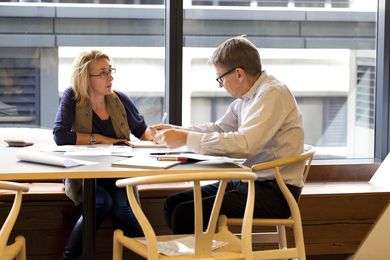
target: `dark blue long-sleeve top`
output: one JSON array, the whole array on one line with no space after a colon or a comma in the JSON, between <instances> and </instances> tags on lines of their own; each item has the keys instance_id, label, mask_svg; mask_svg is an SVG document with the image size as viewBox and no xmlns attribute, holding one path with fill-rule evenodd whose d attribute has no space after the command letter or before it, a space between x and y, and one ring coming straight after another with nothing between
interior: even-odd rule
<instances>
[{"instance_id":1,"label":"dark blue long-sleeve top","mask_svg":"<svg viewBox=\"0 0 390 260\"><path fill-rule=\"evenodd\" d=\"M59 106L56 115L53 131L54 140L57 145L74 145L76 142L76 133L71 129L75 120L75 115L76 101L74 97L74 90L69 86L64 92ZM131 133L139 139L142 135L147 127L143 117L139 113L135 105L131 99L123 93L115 91L125 108L128 122ZM92 132L98 134L114 138L117 138L110 118L106 120L101 120L93 111L92 126Z\"/></svg>"}]
</instances>

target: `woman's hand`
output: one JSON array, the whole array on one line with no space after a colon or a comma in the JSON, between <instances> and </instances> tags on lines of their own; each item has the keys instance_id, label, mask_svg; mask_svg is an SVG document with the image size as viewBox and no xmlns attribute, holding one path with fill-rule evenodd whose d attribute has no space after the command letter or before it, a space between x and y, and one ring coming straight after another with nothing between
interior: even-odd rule
<instances>
[{"instance_id":1,"label":"woman's hand","mask_svg":"<svg viewBox=\"0 0 390 260\"><path fill-rule=\"evenodd\" d=\"M127 142L128 140L124 138L123 139L113 138L105 136L99 134L95 134L95 137L98 144L114 144L123 142Z\"/></svg>"},{"instance_id":2,"label":"woman's hand","mask_svg":"<svg viewBox=\"0 0 390 260\"><path fill-rule=\"evenodd\" d=\"M117 139L119 138L113 138L101 135L102 134L93 134L96 140L96 144L114 144L128 141L128 140L124 138ZM77 133L77 137L76 142L77 145L86 145L91 144L91 134L79 133Z\"/></svg>"}]
</instances>

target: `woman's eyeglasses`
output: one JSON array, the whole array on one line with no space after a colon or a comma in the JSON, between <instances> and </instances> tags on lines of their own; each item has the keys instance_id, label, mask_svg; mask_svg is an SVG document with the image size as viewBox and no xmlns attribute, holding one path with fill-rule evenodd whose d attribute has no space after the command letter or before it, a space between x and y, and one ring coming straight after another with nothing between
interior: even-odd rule
<instances>
[{"instance_id":1,"label":"woman's eyeglasses","mask_svg":"<svg viewBox=\"0 0 390 260\"><path fill-rule=\"evenodd\" d=\"M115 74L116 70L115 68L111 68L107 71L102 71L98 74L94 75L89 75L90 77L94 77L105 78L113 74Z\"/></svg>"}]
</instances>

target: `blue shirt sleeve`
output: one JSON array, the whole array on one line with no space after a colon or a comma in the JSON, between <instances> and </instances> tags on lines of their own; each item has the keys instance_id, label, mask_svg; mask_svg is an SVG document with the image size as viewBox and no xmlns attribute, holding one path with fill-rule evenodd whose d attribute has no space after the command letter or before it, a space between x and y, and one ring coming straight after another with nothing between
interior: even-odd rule
<instances>
[{"instance_id":1,"label":"blue shirt sleeve","mask_svg":"<svg viewBox=\"0 0 390 260\"><path fill-rule=\"evenodd\" d=\"M75 132L71 131L75 117L75 111L76 103L73 90L70 86L64 92L62 97L56 114L53 132L54 141L55 141L57 145L75 145L77 136Z\"/></svg>"}]
</instances>

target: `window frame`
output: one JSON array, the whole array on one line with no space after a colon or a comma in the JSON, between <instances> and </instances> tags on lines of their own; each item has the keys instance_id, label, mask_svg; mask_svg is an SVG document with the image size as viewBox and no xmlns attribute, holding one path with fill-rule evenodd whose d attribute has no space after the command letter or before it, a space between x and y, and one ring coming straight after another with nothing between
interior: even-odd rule
<instances>
[{"instance_id":1,"label":"window frame","mask_svg":"<svg viewBox=\"0 0 390 260\"><path fill-rule=\"evenodd\" d=\"M377 21L377 42L376 80L376 92L375 115L375 144L374 159L377 161L382 161L388 155L390 148L390 125L389 114L390 104L389 105L390 70L390 0L378 0Z\"/></svg>"}]
</instances>

